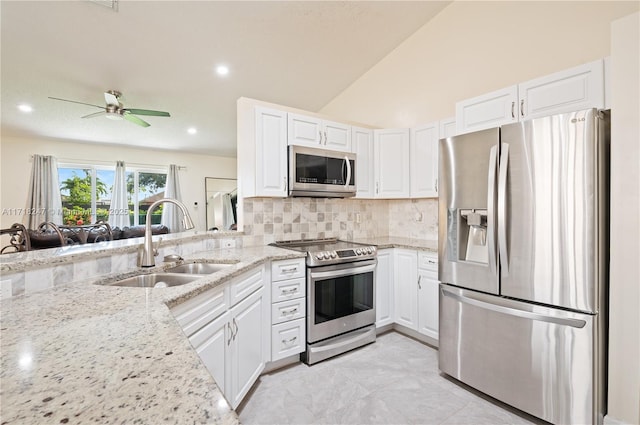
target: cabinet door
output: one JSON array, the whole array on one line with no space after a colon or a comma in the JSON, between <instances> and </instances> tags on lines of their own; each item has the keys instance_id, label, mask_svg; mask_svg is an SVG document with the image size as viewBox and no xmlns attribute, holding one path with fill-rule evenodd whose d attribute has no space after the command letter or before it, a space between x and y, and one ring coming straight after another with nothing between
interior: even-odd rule
<instances>
[{"instance_id":1,"label":"cabinet door","mask_svg":"<svg viewBox=\"0 0 640 425\"><path fill-rule=\"evenodd\" d=\"M418 275L418 331L423 334L437 340L438 338L438 310L439 306L438 293L439 283L437 277L437 272L420 269Z\"/></svg>"},{"instance_id":2,"label":"cabinet door","mask_svg":"<svg viewBox=\"0 0 640 425\"><path fill-rule=\"evenodd\" d=\"M410 194L410 136L409 129L385 129L383 130L374 130L374 145L376 180L376 186L375 190L377 198L409 198Z\"/></svg>"},{"instance_id":3,"label":"cabinet door","mask_svg":"<svg viewBox=\"0 0 640 425\"><path fill-rule=\"evenodd\" d=\"M394 284L395 288L394 293L394 308L395 322L408 328L415 330L418 328L418 306L417 295L418 291L417 272L417 251L401 249L396 249L394 255Z\"/></svg>"},{"instance_id":4,"label":"cabinet door","mask_svg":"<svg viewBox=\"0 0 640 425\"><path fill-rule=\"evenodd\" d=\"M440 129L439 134L439 139L455 136L456 134L456 117L451 117L439 121L439 125Z\"/></svg>"},{"instance_id":5,"label":"cabinet door","mask_svg":"<svg viewBox=\"0 0 640 425\"><path fill-rule=\"evenodd\" d=\"M521 119L528 119L591 108L603 108L605 104L604 99L604 68L603 59L519 84L518 89L520 100L519 108Z\"/></svg>"},{"instance_id":6,"label":"cabinet door","mask_svg":"<svg viewBox=\"0 0 640 425\"><path fill-rule=\"evenodd\" d=\"M277 197L287 197L287 113L280 111L256 106L255 111L256 175L256 196Z\"/></svg>"},{"instance_id":7,"label":"cabinet door","mask_svg":"<svg viewBox=\"0 0 640 425\"><path fill-rule=\"evenodd\" d=\"M352 151L357 154L356 165L356 186L357 188L356 197L361 198L374 198L374 153L373 132L372 130L356 127L352 127Z\"/></svg>"},{"instance_id":8,"label":"cabinet door","mask_svg":"<svg viewBox=\"0 0 640 425\"><path fill-rule=\"evenodd\" d=\"M434 122L412 129L411 132L410 144L411 176L410 182L411 190L411 198L437 197L438 157L439 123Z\"/></svg>"},{"instance_id":9,"label":"cabinet door","mask_svg":"<svg viewBox=\"0 0 640 425\"><path fill-rule=\"evenodd\" d=\"M506 88L469 99L464 100L456 103L456 130L457 134L461 134L491 128L518 121L518 86L514 85Z\"/></svg>"},{"instance_id":10,"label":"cabinet door","mask_svg":"<svg viewBox=\"0 0 640 425\"><path fill-rule=\"evenodd\" d=\"M329 121L323 121L323 134L324 138L323 145L329 149L338 151L351 152L351 127L345 124Z\"/></svg>"},{"instance_id":11,"label":"cabinet door","mask_svg":"<svg viewBox=\"0 0 640 425\"><path fill-rule=\"evenodd\" d=\"M298 145L318 148L322 146L323 139L322 121L319 119L307 116L289 113L288 116L288 136L287 140L289 145Z\"/></svg>"},{"instance_id":12,"label":"cabinet door","mask_svg":"<svg viewBox=\"0 0 640 425\"><path fill-rule=\"evenodd\" d=\"M376 327L392 324L394 319L393 310L394 295L393 274L393 249L387 249L378 251L377 259L378 261L376 271Z\"/></svg>"},{"instance_id":13,"label":"cabinet door","mask_svg":"<svg viewBox=\"0 0 640 425\"><path fill-rule=\"evenodd\" d=\"M227 348L230 343L230 339L231 333L228 329L228 313L225 313L217 319L211 322L195 333L188 339L195 349L203 363L216 382L221 391L226 394L228 390L226 387L228 381L225 376L226 370L225 366L228 361L228 352Z\"/></svg>"},{"instance_id":14,"label":"cabinet door","mask_svg":"<svg viewBox=\"0 0 640 425\"><path fill-rule=\"evenodd\" d=\"M270 325L266 329L263 322L265 303L263 297L264 287L241 302L230 310L230 325L233 332L231 344L229 368L230 384L231 389L227 395L233 409L237 407L255 382L264 368L267 356L264 352L264 343L263 339Z\"/></svg>"}]
</instances>

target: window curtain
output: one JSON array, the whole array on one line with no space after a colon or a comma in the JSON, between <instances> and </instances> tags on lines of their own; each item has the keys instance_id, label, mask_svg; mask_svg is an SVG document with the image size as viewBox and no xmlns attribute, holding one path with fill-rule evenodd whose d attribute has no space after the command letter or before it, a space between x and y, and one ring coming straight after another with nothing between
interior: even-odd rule
<instances>
[{"instance_id":1,"label":"window curtain","mask_svg":"<svg viewBox=\"0 0 640 425\"><path fill-rule=\"evenodd\" d=\"M231 225L235 223L233 212L231 197L231 193L227 193L222 196L223 212L223 226L224 230L230 230Z\"/></svg>"},{"instance_id":2,"label":"window curtain","mask_svg":"<svg viewBox=\"0 0 640 425\"><path fill-rule=\"evenodd\" d=\"M62 204L59 184L57 160L52 156L45 156L35 154L33 158L29 189L27 201L26 227L30 229L34 229L43 222L52 222L59 225L63 224L63 217Z\"/></svg>"},{"instance_id":3,"label":"window curtain","mask_svg":"<svg viewBox=\"0 0 640 425\"><path fill-rule=\"evenodd\" d=\"M180 232L184 230L182 225L181 214L182 214L176 206L170 203L164 203L161 218L161 223L169 228L170 233ZM171 164L169 168L166 181L165 190L165 198L171 198L180 201L182 201L181 197L179 179L179 166Z\"/></svg>"},{"instance_id":4,"label":"window curtain","mask_svg":"<svg viewBox=\"0 0 640 425\"><path fill-rule=\"evenodd\" d=\"M110 212L108 220L109 225L114 228L117 227L121 229L130 226L129 209L127 195L126 172L125 163L122 161L117 161L116 166L112 191L112 195L110 208Z\"/></svg>"}]
</instances>

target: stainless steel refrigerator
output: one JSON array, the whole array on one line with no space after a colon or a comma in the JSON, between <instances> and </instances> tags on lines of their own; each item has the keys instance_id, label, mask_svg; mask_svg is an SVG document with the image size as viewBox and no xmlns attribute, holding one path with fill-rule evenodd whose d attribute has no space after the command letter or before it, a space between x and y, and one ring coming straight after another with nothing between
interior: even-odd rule
<instances>
[{"instance_id":1,"label":"stainless steel refrigerator","mask_svg":"<svg viewBox=\"0 0 640 425\"><path fill-rule=\"evenodd\" d=\"M441 371L485 393L532 415L553 423L574 424L601 423L606 409L606 365L608 266L608 184L609 112L591 109L526 121L440 140L439 173L439 278L440 282L439 367Z\"/></svg>"}]
</instances>

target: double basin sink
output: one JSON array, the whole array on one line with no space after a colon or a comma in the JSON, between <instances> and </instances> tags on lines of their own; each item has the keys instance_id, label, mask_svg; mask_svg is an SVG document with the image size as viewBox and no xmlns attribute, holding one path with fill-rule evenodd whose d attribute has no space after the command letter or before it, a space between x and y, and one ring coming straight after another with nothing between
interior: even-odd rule
<instances>
[{"instance_id":1,"label":"double basin sink","mask_svg":"<svg viewBox=\"0 0 640 425\"><path fill-rule=\"evenodd\" d=\"M128 278L111 283L109 286L130 287L155 288L162 288L183 285L198 279L207 274L211 274L233 266L235 264L209 263L185 263L168 269L163 272L159 272L139 275Z\"/></svg>"}]
</instances>

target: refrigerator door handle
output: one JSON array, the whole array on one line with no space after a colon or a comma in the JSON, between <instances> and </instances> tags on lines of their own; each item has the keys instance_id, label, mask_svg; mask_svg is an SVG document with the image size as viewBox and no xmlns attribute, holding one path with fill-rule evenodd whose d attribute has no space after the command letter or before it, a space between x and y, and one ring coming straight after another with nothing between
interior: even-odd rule
<instances>
[{"instance_id":1,"label":"refrigerator door handle","mask_svg":"<svg viewBox=\"0 0 640 425\"><path fill-rule=\"evenodd\" d=\"M496 227L495 214L495 204L496 178L498 154L498 145L491 147L489 162L487 200L487 242L489 257L489 264L490 270L493 275L497 275L496 235L495 232Z\"/></svg>"},{"instance_id":2,"label":"refrigerator door handle","mask_svg":"<svg viewBox=\"0 0 640 425\"><path fill-rule=\"evenodd\" d=\"M531 320L539 321L577 328L582 328L586 325L586 321L578 319L569 318L545 315L515 308L490 303L473 297L468 295L462 296L451 291L441 286L440 290L442 291L443 296L449 297L459 302L500 313L508 315L515 316Z\"/></svg>"},{"instance_id":3,"label":"refrigerator door handle","mask_svg":"<svg viewBox=\"0 0 640 425\"><path fill-rule=\"evenodd\" d=\"M509 145L502 142L499 167L498 198L498 231L499 257L501 268L501 276L509 276L509 262L507 244L507 222L508 216L506 195L507 187L507 175L509 156Z\"/></svg>"}]
</instances>

